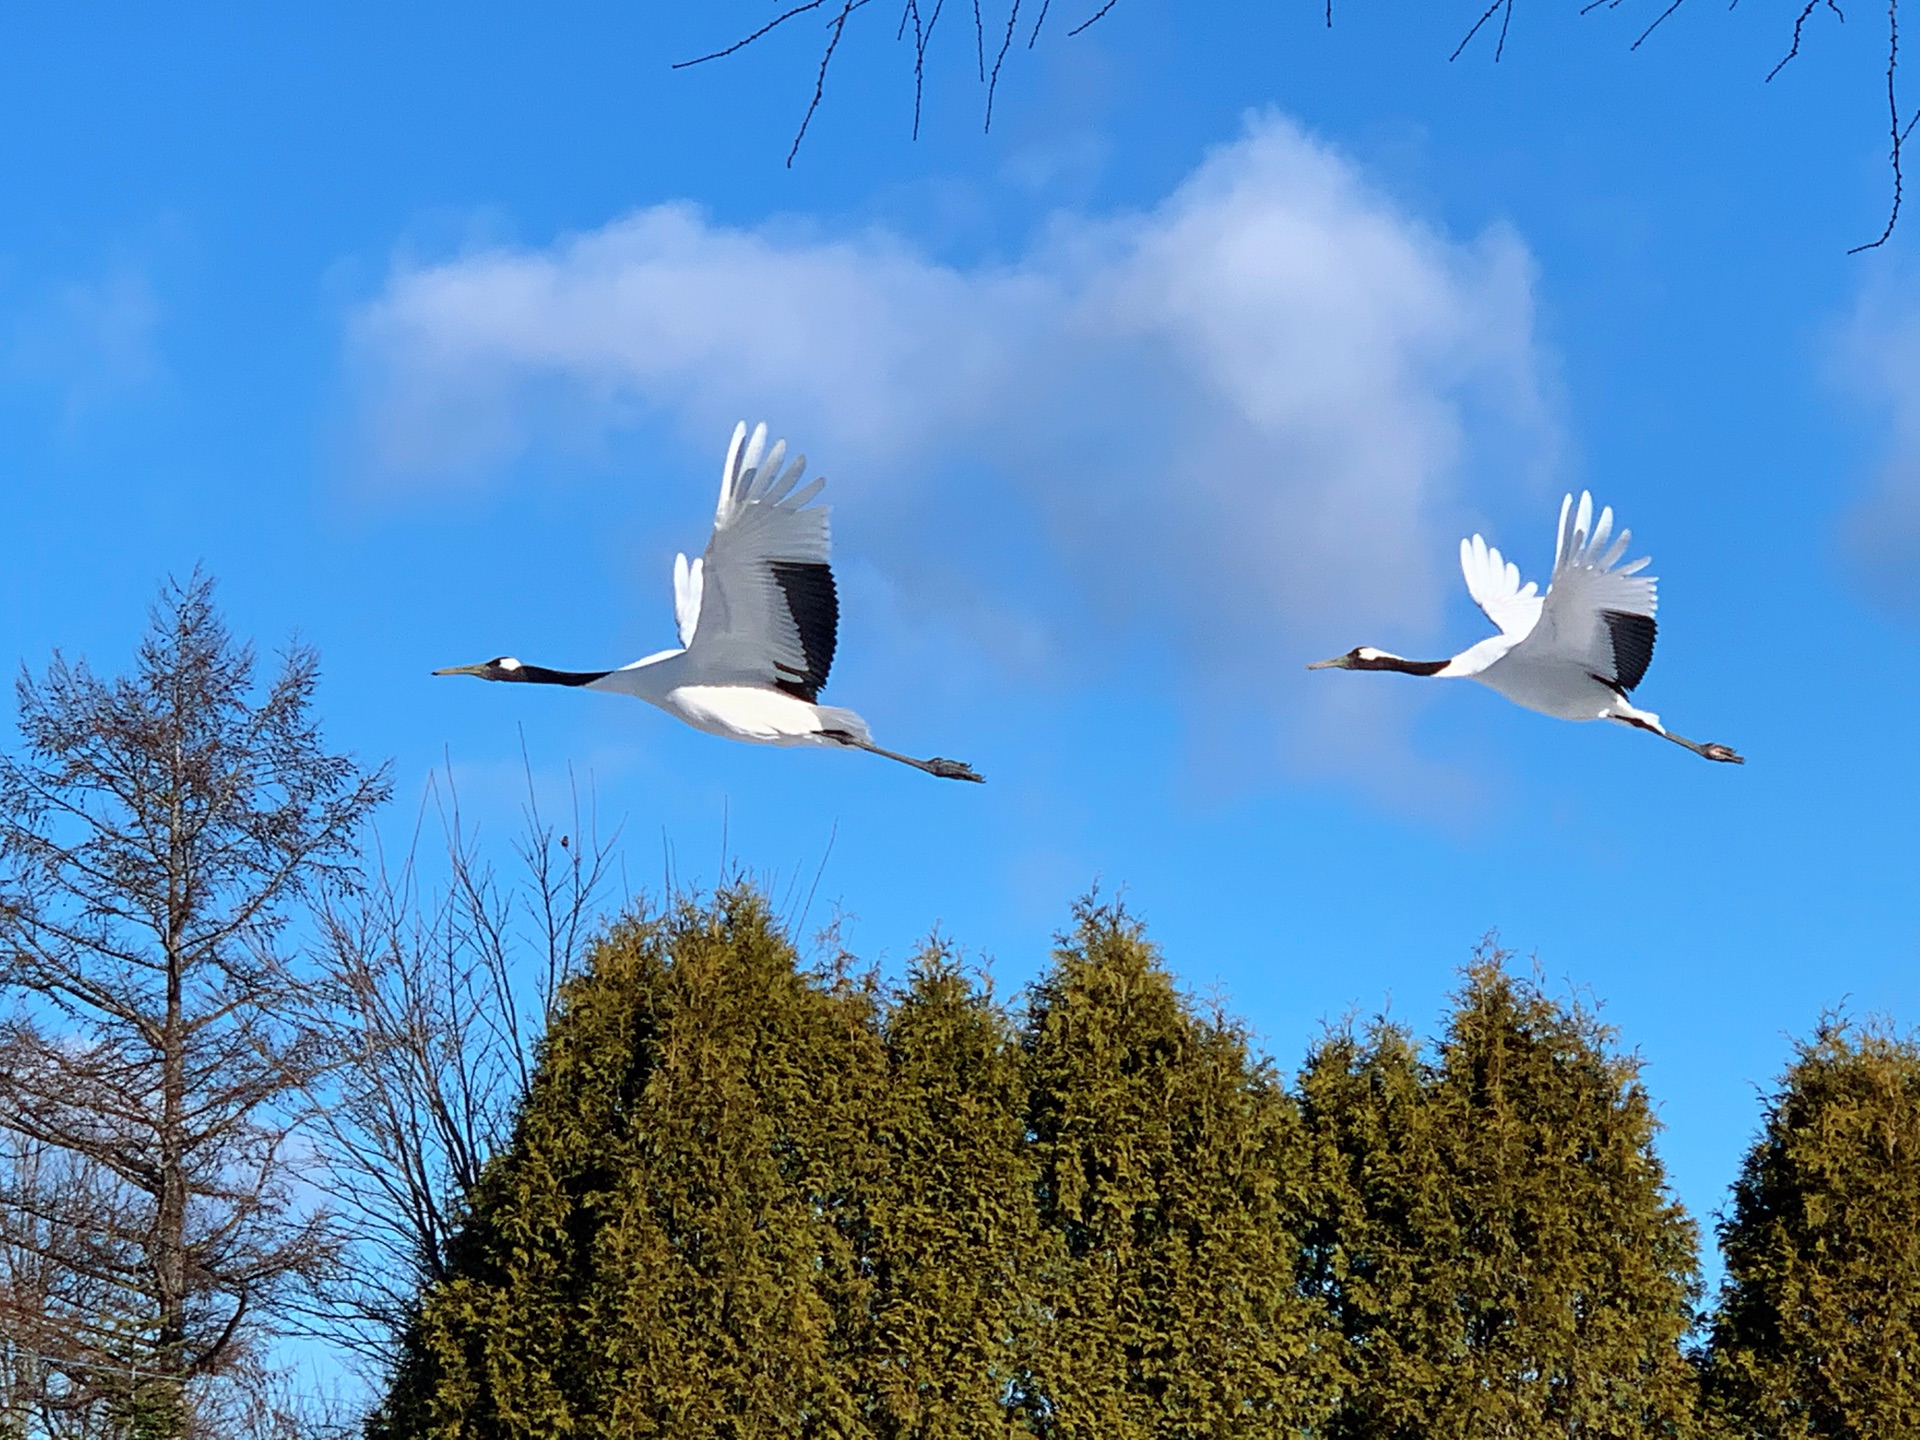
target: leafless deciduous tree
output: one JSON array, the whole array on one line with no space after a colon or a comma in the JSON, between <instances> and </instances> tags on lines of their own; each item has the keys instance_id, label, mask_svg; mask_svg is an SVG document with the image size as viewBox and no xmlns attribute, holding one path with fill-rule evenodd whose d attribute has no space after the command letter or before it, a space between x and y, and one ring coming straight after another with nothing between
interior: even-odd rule
<instances>
[{"instance_id":1,"label":"leafless deciduous tree","mask_svg":"<svg viewBox=\"0 0 1920 1440\"><path fill-rule=\"evenodd\" d=\"M963 17L948 24L946 34L959 29L973 40L975 68L985 92L985 127L990 129L1003 66L1014 50L1035 48L1053 12L1055 0L954 0ZM786 158L790 167L825 96L826 77L847 35L856 15L869 7L873 0L775 0L778 12L750 32L713 51L675 65L676 70L729 57L793 23L811 19L823 28L813 88ZM1900 98L1897 75L1900 57L1899 0L1885 0L1885 98L1890 141L1891 199L1883 232L1848 253L1878 248L1892 236L1903 202L1905 146L1920 118L1920 106L1908 113ZM917 139L921 120L926 60L948 0L896 0L881 13L895 18L894 42L910 42L914 83L912 131ZM1493 60L1503 59L1519 0L1469 0L1463 37L1449 58L1458 59L1482 33L1492 34ZM1634 5L1649 15L1630 46L1636 50L1682 7L1687 0L1572 0L1582 15ZM1778 64L1764 77L1769 82L1798 55L1809 24L1824 10L1838 23L1846 19L1839 0L1796 0L1790 40ZM1079 11L1066 26L1067 38L1078 35L1112 12L1120 0L1081 0ZM1330 27L1334 21L1334 0L1303 0Z\"/></svg>"},{"instance_id":2,"label":"leafless deciduous tree","mask_svg":"<svg viewBox=\"0 0 1920 1440\"><path fill-rule=\"evenodd\" d=\"M0 1279L11 1424L20 1434L168 1437L235 1433L236 1391L294 1290L319 1274L330 1244L320 1218L301 1202L289 1144L288 1101L323 1057L291 1021L284 951L288 924L315 902L353 890L358 827L387 792L386 778L325 749L310 712L317 660L305 647L291 647L273 680L256 690L252 650L232 639L214 606L211 582L199 574L162 592L131 673L111 680L57 656L41 679L24 673L18 685L20 749L0 758L0 1036Z\"/></svg>"},{"instance_id":3,"label":"leafless deciduous tree","mask_svg":"<svg viewBox=\"0 0 1920 1440\"><path fill-rule=\"evenodd\" d=\"M542 816L529 774L523 826L504 874L484 858L475 834L463 827L451 771L435 780L421 814L436 821L442 845L421 859L419 833L403 862L374 876L363 891L325 910L315 982L304 992L303 1023L334 1061L312 1080L309 1130L320 1150L328 1190L351 1238L348 1263L335 1267L317 1316L329 1338L354 1346L378 1367L389 1357L423 1291L443 1277L447 1248L487 1161L507 1144L550 1012L595 929L596 901L609 881L613 839L598 836L590 799L584 807L576 790L565 828Z\"/></svg>"}]
</instances>

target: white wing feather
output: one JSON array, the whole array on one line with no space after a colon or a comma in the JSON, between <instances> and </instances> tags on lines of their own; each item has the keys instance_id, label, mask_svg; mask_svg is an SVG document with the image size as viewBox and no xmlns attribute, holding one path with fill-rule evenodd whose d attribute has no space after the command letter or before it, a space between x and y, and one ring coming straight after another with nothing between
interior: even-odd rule
<instances>
[{"instance_id":1,"label":"white wing feather","mask_svg":"<svg viewBox=\"0 0 1920 1440\"><path fill-rule=\"evenodd\" d=\"M690 564L687 555L681 553L676 556L674 571L674 603L677 632L683 649L690 645L697 628L702 596L704 561L696 557Z\"/></svg>"},{"instance_id":2,"label":"white wing feather","mask_svg":"<svg viewBox=\"0 0 1920 1440\"><path fill-rule=\"evenodd\" d=\"M723 471L713 531L702 558L689 567L694 601L691 632L683 631L689 659L701 676L714 683L770 684L810 674L810 660L789 594L774 566L827 566L830 556L829 506L809 506L826 482L820 477L796 489L805 472L805 456L798 456L782 473L785 441L766 449L766 426L756 426L749 439L744 423L736 427Z\"/></svg>"},{"instance_id":3,"label":"white wing feather","mask_svg":"<svg viewBox=\"0 0 1920 1440\"><path fill-rule=\"evenodd\" d=\"M1539 620L1543 602L1533 581L1521 586L1518 566L1504 560L1499 549L1488 546L1481 535L1476 534L1460 543L1461 567L1470 596L1502 633L1517 640L1527 635Z\"/></svg>"},{"instance_id":4,"label":"white wing feather","mask_svg":"<svg viewBox=\"0 0 1920 1440\"><path fill-rule=\"evenodd\" d=\"M1581 494L1576 512L1571 494L1564 498L1559 522L1554 573L1536 627L1517 651L1540 659L1577 664L1591 673L1611 677L1618 673L1616 666L1626 661L1615 638L1619 622L1609 620L1609 615L1642 619L1646 653L1638 662L1640 672L1651 657L1653 622L1657 605L1656 578L1640 573L1651 561L1645 557L1620 565L1631 536L1627 529L1612 537L1613 512L1604 507L1595 521L1590 493ZM1629 690L1640 675L1620 676Z\"/></svg>"}]
</instances>

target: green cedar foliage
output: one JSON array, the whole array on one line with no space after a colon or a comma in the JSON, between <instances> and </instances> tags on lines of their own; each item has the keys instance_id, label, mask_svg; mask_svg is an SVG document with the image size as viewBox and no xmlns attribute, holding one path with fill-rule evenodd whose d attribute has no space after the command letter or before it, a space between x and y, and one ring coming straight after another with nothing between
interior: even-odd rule
<instances>
[{"instance_id":1,"label":"green cedar foliage","mask_svg":"<svg viewBox=\"0 0 1920 1440\"><path fill-rule=\"evenodd\" d=\"M424 1296L374 1440L504 1440L511 1436L1041 1440L1271 1437L1664 1436L1690 1430L1692 1379L1677 1344L1689 1321L1693 1227L1666 1198L1637 1069L1587 1013L1557 1005L1490 962L1470 970L1444 1041L1429 1060L1396 1028L1330 1035L1309 1057L1296 1102L1230 1022L1185 1003L1137 924L1116 907L1081 905L1019 1027L936 946L889 1004L842 972L805 975L758 897L745 887L611 932L565 992L509 1150L487 1169L443 1282Z\"/></svg>"},{"instance_id":2,"label":"green cedar foliage","mask_svg":"<svg viewBox=\"0 0 1920 1440\"><path fill-rule=\"evenodd\" d=\"M1294 1292L1295 1217L1305 1187L1293 1104L1228 1023L1194 1017L1134 924L1117 910L1087 906L1034 998L1024 1033L936 946L889 1007L842 980L804 977L757 897L742 888L665 920L617 928L566 992L509 1153L489 1168L451 1257L451 1278L427 1294L374 1436L387 1440L579 1435L786 1437L1232 1436L1298 1433L1316 1392L1312 1307Z\"/></svg>"},{"instance_id":3,"label":"green cedar foliage","mask_svg":"<svg viewBox=\"0 0 1920 1440\"><path fill-rule=\"evenodd\" d=\"M1302 1251L1306 1290L1329 1304L1344 1373L1342 1404L1324 1432L1328 1437L1551 1436L1614 1437L1686 1434L1693 1427L1694 1389L1679 1343L1689 1327L1696 1261L1694 1226L1668 1195L1651 1143L1656 1126L1632 1058L1612 1052L1609 1033L1580 1007L1556 1005L1533 984L1509 977L1495 955L1471 967L1437 1056L1424 1062L1404 1032L1381 1023L1363 1038L1336 1032L1311 1053L1299 1081L1316 1174L1315 1220Z\"/></svg>"},{"instance_id":4,"label":"green cedar foliage","mask_svg":"<svg viewBox=\"0 0 1920 1440\"><path fill-rule=\"evenodd\" d=\"M777 1437L862 1434L858 1355L866 1352L871 1267L863 1202L884 1162L872 1128L886 1063L869 996L855 985L809 983L757 897L743 887L721 895L709 911L686 906L664 922L624 924L596 949L589 971L568 986L510 1151L487 1173L451 1262L452 1278L427 1296L390 1399L372 1433L441 1439L575 1435Z\"/></svg>"},{"instance_id":5,"label":"green cedar foliage","mask_svg":"<svg viewBox=\"0 0 1920 1440\"><path fill-rule=\"evenodd\" d=\"M1316 1394L1312 1310L1294 1291L1295 1213L1305 1177L1295 1173L1297 1123L1293 1105L1269 1071L1250 1060L1243 1036L1229 1024L1194 1016L1135 923L1121 909L1086 902L1034 992L1025 1041L1040 1218L1049 1242L1039 1270L1043 1323L1036 1337L1033 1373L1019 1398L1037 1433L1062 1440L1296 1434Z\"/></svg>"},{"instance_id":6,"label":"green cedar foliage","mask_svg":"<svg viewBox=\"0 0 1920 1440\"><path fill-rule=\"evenodd\" d=\"M1733 1434L1756 1437L1844 1437L1861 1440L1920 1434L1920 1045L1883 1028L1827 1019L1803 1045L1767 1108L1763 1130L1747 1157L1719 1233L1728 1271L1707 1354L1708 1387Z\"/></svg>"},{"instance_id":7,"label":"green cedar foliage","mask_svg":"<svg viewBox=\"0 0 1920 1440\"><path fill-rule=\"evenodd\" d=\"M869 1210L876 1258L872 1352L866 1366L873 1427L880 1436L933 1440L982 1440L1027 1432L1006 1401L1025 1373L1033 1317L1031 1285L1039 1234L1033 1202L1033 1173L1026 1147L1021 1055L1007 1018L984 991L974 988L946 950L936 945L922 955L885 1021L889 1087L881 1138L888 1167Z\"/></svg>"}]
</instances>

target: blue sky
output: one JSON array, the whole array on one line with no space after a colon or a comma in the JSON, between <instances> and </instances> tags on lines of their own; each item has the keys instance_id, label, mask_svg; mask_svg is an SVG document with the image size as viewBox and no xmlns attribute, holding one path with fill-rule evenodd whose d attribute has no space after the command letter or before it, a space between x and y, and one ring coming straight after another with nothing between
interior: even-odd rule
<instances>
[{"instance_id":1,"label":"blue sky","mask_svg":"<svg viewBox=\"0 0 1920 1440\"><path fill-rule=\"evenodd\" d=\"M329 732L367 759L395 759L400 834L432 766L451 762L469 815L504 833L518 809L521 743L550 797L573 766L624 830L630 883L657 887L667 845L683 881L711 883L725 851L780 887L822 874L811 922L839 908L854 949L896 970L933 925L1021 984L1090 882L1125 892L1193 989L1218 992L1289 1068L1323 1019L1381 1009L1430 1033L1458 966L1486 931L1597 998L1646 1063L1678 1192L1704 1218L1719 1204L1789 1044L1829 1004L1914 1019L1920 926L1913 911L1920 580L1920 216L1883 252L1847 257L1885 219L1884 116L1876 22L1827 25L1771 85L1790 15L1693 3L1631 53L1646 13L1520 6L1500 64L1484 42L1449 64L1474 5L1277 4L1125 1L1080 37L1069 5L1005 69L990 136L957 6L911 141L911 71L880 6L858 16L797 163L782 163L811 88L820 32L801 24L718 65L668 70L765 18L760 5L337 5L309 15L238 5L11 10L0 25L0 514L0 652L40 665L54 647L120 666L158 580L205 562L238 629L269 646L294 631L322 650ZM505 653L564 667L615 664L671 642L671 557L702 545L730 424L764 416L828 475L846 616L829 699L862 710L884 744L972 760L990 783L948 786L866 757L731 747L620 699L427 679L430 668ZM1479 529L1539 578L1562 490L1588 486L1620 512L1661 576L1661 647L1638 699L1686 734L1739 747L1747 767L1714 767L1642 735L1547 722L1477 689L1300 668L1359 642L1442 655L1484 634L1452 562L1458 536Z\"/></svg>"}]
</instances>

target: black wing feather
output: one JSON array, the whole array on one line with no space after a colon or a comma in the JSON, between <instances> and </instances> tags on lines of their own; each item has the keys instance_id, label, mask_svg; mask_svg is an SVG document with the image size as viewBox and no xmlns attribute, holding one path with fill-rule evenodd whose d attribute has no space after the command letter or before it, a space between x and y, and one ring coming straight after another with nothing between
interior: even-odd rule
<instances>
[{"instance_id":1,"label":"black wing feather","mask_svg":"<svg viewBox=\"0 0 1920 1440\"><path fill-rule=\"evenodd\" d=\"M805 673L795 675L782 665L783 675L775 681L778 688L812 704L826 683L835 654L839 609L835 581L828 563L773 562L770 568L782 591L798 632L806 663Z\"/></svg>"},{"instance_id":2,"label":"black wing feather","mask_svg":"<svg viewBox=\"0 0 1920 1440\"><path fill-rule=\"evenodd\" d=\"M1652 660L1656 637L1656 622L1652 617L1607 609L1601 613L1609 629L1614 660L1614 680L1623 692L1632 691L1642 680Z\"/></svg>"}]
</instances>

